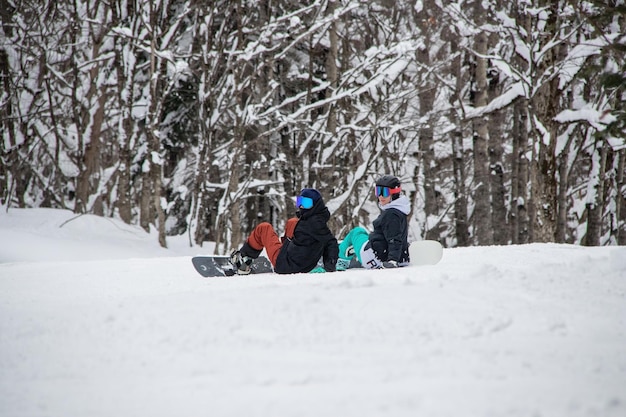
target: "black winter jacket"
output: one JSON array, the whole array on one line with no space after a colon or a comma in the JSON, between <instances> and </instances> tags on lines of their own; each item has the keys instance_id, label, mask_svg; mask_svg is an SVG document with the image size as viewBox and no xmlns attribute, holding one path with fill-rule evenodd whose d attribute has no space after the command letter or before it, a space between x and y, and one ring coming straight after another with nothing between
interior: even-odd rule
<instances>
[{"instance_id":1,"label":"black winter jacket","mask_svg":"<svg viewBox=\"0 0 626 417\"><path fill-rule=\"evenodd\" d=\"M326 224L330 218L330 213L321 198L314 205L311 209L299 211L299 220L295 228L293 238L285 240L276 260L275 272L282 274L309 272L317 266L318 260L323 257L324 267L329 273L335 271L338 257L338 245L337 240Z\"/></svg>"},{"instance_id":2,"label":"black winter jacket","mask_svg":"<svg viewBox=\"0 0 626 417\"><path fill-rule=\"evenodd\" d=\"M388 207L383 208L382 212L373 223L374 230L369 234L369 241L377 257L382 261L394 260L400 263L409 263L409 257L408 228L407 215L410 210L410 204L406 196L401 196L399 199L392 201Z\"/></svg>"}]
</instances>

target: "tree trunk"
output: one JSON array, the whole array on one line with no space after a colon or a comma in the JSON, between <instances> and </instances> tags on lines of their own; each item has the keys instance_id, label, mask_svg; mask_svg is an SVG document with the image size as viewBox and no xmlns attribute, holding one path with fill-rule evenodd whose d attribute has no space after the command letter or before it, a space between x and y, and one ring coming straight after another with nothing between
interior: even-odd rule
<instances>
[{"instance_id":1,"label":"tree trunk","mask_svg":"<svg viewBox=\"0 0 626 417\"><path fill-rule=\"evenodd\" d=\"M431 220L438 218L438 209L435 182L437 175L433 171L435 160L433 130L431 117L429 115L429 121L419 130L419 147L421 159L419 164L423 172L424 206L426 226L424 239L437 240L441 237L437 225L431 224ZM421 114L425 116L432 114L435 96L435 89L433 83L424 83L419 92L420 108ZM427 45L426 47L417 49L417 60L427 67L430 63L429 56L429 49Z\"/></svg>"},{"instance_id":2,"label":"tree trunk","mask_svg":"<svg viewBox=\"0 0 626 417\"><path fill-rule=\"evenodd\" d=\"M116 50L116 66L119 83L118 96L118 101L121 108L122 118L118 130L119 134L118 138L119 142L119 162L117 171L117 201L115 202L120 217L125 223L130 224L132 220L131 180L131 174L132 154L129 143L132 136L132 126L131 121L133 96L132 91L132 82L127 82L127 76L132 77L133 73L125 74L124 72L121 51ZM124 87L126 87L126 94L124 94Z\"/></svg>"},{"instance_id":3,"label":"tree trunk","mask_svg":"<svg viewBox=\"0 0 626 417\"><path fill-rule=\"evenodd\" d=\"M463 106L463 90L466 84L468 77L462 66L467 52L462 52L458 46L457 35L451 28L445 27L441 33L441 39L449 45L450 77L455 80L454 88L449 96L449 108L448 117L451 123L455 127L450 136L452 155L452 188L454 199L454 240L452 244L461 247L470 246L470 237L468 219L468 212L465 165L465 152L463 142L463 122L461 118Z\"/></svg>"},{"instance_id":4,"label":"tree trunk","mask_svg":"<svg viewBox=\"0 0 626 417\"><path fill-rule=\"evenodd\" d=\"M571 135L565 146L558 157L558 179L559 177L557 204L558 207L555 240L558 243L567 243L567 224L568 202L567 202L569 183L569 151L573 137Z\"/></svg>"},{"instance_id":5,"label":"tree trunk","mask_svg":"<svg viewBox=\"0 0 626 417\"><path fill-rule=\"evenodd\" d=\"M424 239L440 240L440 222L434 224L433 219L438 219L439 211L437 198L436 181L438 177L435 166L436 160L434 149L434 126L433 108L435 102L436 86L428 74L424 72L424 76L418 77L419 82L417 86L420 110L420 115L428 120L420 127L418 138L419 156L418 169L422 169L423 177L423 201L425 224ZM416 59L423 67L431 67L431 56L433 29L430 24L435 6L433 0L425 0L422 9L415 16L423 35L422 39L424 44L416 49ZM416 184L417 191L420 185Z\"/></svg>"},{"instance_id":6,"label":"tree trunk","mask_svg":"<svg viewBox=\"0 0 626 417\"><path fill-rule=\"evenodd\" d=\"M617 156L618 160L617 164L616 189L616 225L617 229L616 234L617 245L626 245L626 149L620 149Z\"/></svg>"},{"instance_id":7,"label":"tree trunk","mask_svg":"<svg viewBox=\"0 0 626 417\"><path fill-rule=\"evenodd\" d=\"M161 139L159 131L161 108L159 104L163 91L161 84L163 82L161 74L165 74L165 67L166 63L162 62L163 70L158 66L162 59L157 59L156 36L157 20L156 11L151 1L149 5L150 14L151 30L150 80L150 102L148 111L149 131L147 132L149 173L151 189L152 207L156 216L158 236L160 246L166 248L165 214L161 202L163 196L162 177L163 164Z\"/></svg>"},{"instance_id":8,"label":"tree trunk","mask_svg":"<svg viewBox=\"0 0 626 417\"><path fill-rule=\"evenodd\" d=\"M598 246L601 244L602 226L602 217L604 210L604 188L606 168L607 148L606 142L601 138L596 140L592 157L592 162L590 175L587 192L587 200L586 204L587 216L587 229L582 244L586 246Z\"/></svg>"},{"instance_id":9,"label":"tree trunk","mask_svg":"<svg viewBox=\"0 0 626 417\"><path fill-rule=\"evenodd\" d=\"M328 29L329 41L329 47L325 62L326 72L326 77L330 87L326 89L325 96L329 100L335 93L337 88L338 78L337 57L338 59L338 39L336 22L333 20ZM328 105L327 112L328 116L327 121L327 131L334 137L337 130L337 117L335 107L337 103L332 103ZM335 2L329 1L326 14L332 16L336 8Z\"/></svg>"},{"instance_id":10,"label":"tree trunk","mask_svg":"<svg viewBox=\"0 0 626 417\"><path fill-rule=\"evenodd\" d=\"M131 162L130 157L130 152L126 147L126 143L122 143L121 146L123 147L120 151L120 162L118 170L117 193L117 199L116 203L121 220L128 224L132 223L132 202L131 200L130 167Z\"/></svg>"},{"instance_id":11,"label":"tree trunk","mask_svg":"<svg viewBox=\"0 0 626 417\"><path fill-rule=\"evenodd\" d=\"M468 219L467 212L468 214L466 191L465 183L466 179L464 163L463 137L461 128L457 126L452 135L453 170L454 172L454 198L455 220L455 234L458 246L465 247L470 245L470 237Z\"/></svg>"},{"instance_id":12,"label":"tree trunk","mask_svg":"<svg viewBox=\"0 0 626 417\"><path fill-rule=\"evenodd\" d=\"M488 143L489 139L488 126L486 116L481 116L473 120L473 146L474 180L473 190L475 206L473 216L474 233L477 245L493 245L493 228L491 220L490 187ZM483 56L487 55L488 43L487 34L482 30L475 38L476 63L474 85L474 107L481 107L487 105L487 61ZM482 13L482 8L478 7L478 13Z\"/></svg>"},{"instance_id":13,"label":"tree trunk","mask_svg":"<svg viewBox=\"0 0 626 417\"><path fill-rule=\"evenodd\" d=\"M152 168L151 168L153 192L153 203L156 214L158 236L158 240L161 247L167 248L165 224L165 215L164 208L162 205L163 194L162 177L162 168L163 166L161 156L161 152L156 152L155 158L159 158L158 161L153 161ZM158 135L154 134L153 142L154 142L158 142L160 148L160 141ZM156 143L152 145L157 147Z\"/></svg>"},{"instance_id":14,"label":"tree trunk","mask_svg":"<svg viewBox=\"0 0 626 417\"><path fill-rule=\"evenodd\" d=\"M553 46L544 52L534 73L535 81L542 81L531 101L532 113L533 120L537 122L533 130L533 142L534 148L537 152L532 161L531 175L532 197L531 228L532 240L540 242L554 242L556 235L557 201L557 182L556 145L558 133L558 126L554 119L558 113L560 105L559 77L547 77L554 71L559 59L559 46ZM540 38L542 47L553 41L558 34L558 2L546 2L548 7L545 31Z\"/></svg>"},{"instance_id":15,"label":"tree trunk","mask_svg":"<svg viewBox=\"0 0 626 417\"><path fill-rule=\"evenodd\" d=\"M98 108L94 114L91 127L90 141L86 146L81 171L77 179L76 192L76 200L75 213L86 213L90 210L89 203L90 198L95 191L94 182L99 181L95 176L101 170L100 163L101 141L100 137L102 125L104 117L104 95L101 95L97 102Z\"/></svg>"},{"instance_id":16,"label":"tree trunk","mask_svg":"<svg viewBox=\"0 0 626 417\"><path fill-rule=\"evenodd\" d=\"M243 243L244 239L242 232L241 219L241 211L239 207L240 202L238 198L230 197L240 195L239 191L240 183L239 179L240 175L239 157L242 151L242 139L235 140L237 148L233 150L235 154L233 161L227 188L223 198L224 204L221 204L220 210L225 210L225 212L220 212L218 216L219 222L217 226L217 231L219 238L218 243L222 243L219 248L220 253L226 253L231 249L235 249Z\"/></svg>"},{"instance_id":17,"label":"tree trunk","mask_svg":"<svg viewBox=\"0 0 626 417\"><path fill-rule=\"evenodd\" d=\"M494 244L503 245L509 243L510 237L510 232L507 220L506 197L507 191L505 181L505 172L503 156L504 152L503 145L505 140L502 128L506 125L505 110L498 110L490 114L489 121L488 132L489 138L490 192L492 223ZM488 68L488 100L490 102L502 93L502 87L499 81L499 72L494 68ZM489 38L491 44L496 44L498 39L493 33Z\"/></svg>"},{"instance_id":18,"label":"tree trunk","mask_svg":"<svg viewBox=\"0 0 626 417\"><path fill-rule=\"evenodd\" d=\"M141 190L140 194L139 221L140 225L146 232L150 232L150 225L152 222L153 217L153 213L151 205L151 197L153 193L153 190L151 182L151 177L149 172L141 172L141 185L140 183ZM146 162L144 160L143 166Z\"/></svg>"},{"instance_id":19,"label":"tree trunk","mask_svg":"<svg viewBox=\"0 0 626 417\"><path fill-rule=\"evenodd\" d=\"M528 148L528 115L524 100L518 99L514 105L513 110L513 150L512 155L511 194L511 242L514 244L523 244L529 242L529 222L527 206L528 202L529 165L527 156Z\"/></svg>"}]
</instances>

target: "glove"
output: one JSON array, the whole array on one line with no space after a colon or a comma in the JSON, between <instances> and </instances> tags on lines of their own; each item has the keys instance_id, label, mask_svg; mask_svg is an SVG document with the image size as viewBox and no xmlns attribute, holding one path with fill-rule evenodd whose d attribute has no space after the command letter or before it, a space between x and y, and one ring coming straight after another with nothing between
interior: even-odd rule
<instances>
[{"instance_id":1,"label":"glove","mask_svg":"<svg viewBox=\"0 0 626 417\"><path fill-rule=\"evenodd\" d=\"M383 268L398 268L398 264L397 261L393 260L388 260L390 261L384 261L383 264Z\"/></svg>"},{"instance_id":2,"label":"glove","mask_svg":"<svg viewBox=\"0 0 626 417\"><path fill-rule=\"evenodd\" d=\"M336 270L337 259L331 259L324 262L324 267L325 272L335 272Z\"/></svg>"}]
</instances>

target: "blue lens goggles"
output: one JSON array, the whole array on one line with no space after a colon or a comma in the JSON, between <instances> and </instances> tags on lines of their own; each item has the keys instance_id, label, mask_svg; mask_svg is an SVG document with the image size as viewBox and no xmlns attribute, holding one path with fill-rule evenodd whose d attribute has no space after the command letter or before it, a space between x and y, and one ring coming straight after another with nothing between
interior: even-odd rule
<instances>
[{"instance_id":1,"label":"blue lens goggles","mask_svg":"<svg viewBox=\"0 0 626 417\"><path fill-rule=\"evenodd\" d=\"M300 208L307 209L309 209L313 207L313 201L311 198L302 196L298 196L296 200L296 206Z\"/></svg>"},{"instance_id":2,"label":"blue lens goggles","mask_svg":"<svg viewBox=\"0 0 626 417\"><path fill-rule=\"evenodd\" d=\"M375 189L375 193L377 197L381 196L385 197L389 197L391 195L390 188L388 187L380 186L376 186Z\"/></svg>"},{"instance_id":3,"label":"blue lens goggles","mask_svg":"<svg viewBox=\"0 0 626 417\"><path fill-rule=\"evenodd\" d=\"M376 197L380 197L381 196L386 198L393 194L396 194L401 192L401 188L400 187L396 187L392 189L388 187L382 186L376 186L375 189L375 193Z\"/></svg>"}]
</instances>

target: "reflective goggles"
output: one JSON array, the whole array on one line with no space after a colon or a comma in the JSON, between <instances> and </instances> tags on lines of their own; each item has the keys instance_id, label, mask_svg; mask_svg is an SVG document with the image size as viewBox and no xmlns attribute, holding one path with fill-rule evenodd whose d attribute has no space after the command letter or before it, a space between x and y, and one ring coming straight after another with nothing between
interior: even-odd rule
<instances>
[{"instance_id":1,"label":"reflective goggles","mask_svg":"<svg viewBox=\"0 0 626 417\"><path fill-rule=\"evenodd\" d=\"M311 198L302 196L298 196L296 200L296 206L300 208L307 209L309 209L313 207L313 201Z\"/></svg>"},{"instance_id":2,"label":"reflective goggles","mask_svg":"<svg viewBox=\"0 0 626 417\"><path fill-rule=\"evenodd\" d=\"M376 197L380 197L381 196L385 197L389 197L390 195L400 193L401 189L400 187L391 188L382 186L376 186L375 189L375 193Z\"/></svg>"}]
</instances>

